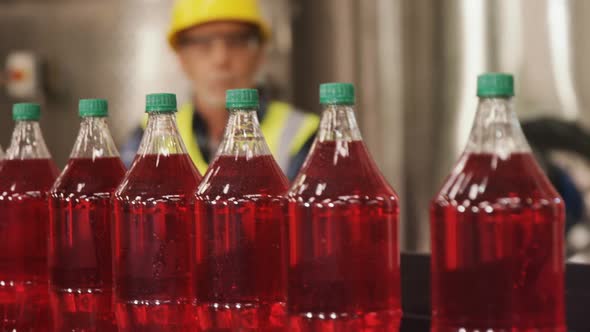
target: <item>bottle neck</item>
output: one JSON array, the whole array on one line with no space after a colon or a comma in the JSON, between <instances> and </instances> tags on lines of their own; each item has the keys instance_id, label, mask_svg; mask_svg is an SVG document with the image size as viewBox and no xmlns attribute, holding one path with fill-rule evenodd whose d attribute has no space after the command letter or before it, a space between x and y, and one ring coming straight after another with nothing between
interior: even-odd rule
<instances>
[{"instance_id":1,"label":"bottle neck","mask_svg":"<svg viewBox=\"0 0 590 332\"><path fill-rule=\"evenodd\" d=\"M118 157L119 155L111 135L106 119L102 117L84 117L81 123L79 132L70 157L73 158L89 158L93 159L111 157Z\"/></svg>"},{"instance_id":2,"label":"bottle neck","mask_svg":"<svg viewBox=\"0 0 590 332\"><path fill-rule=\"evenodd\" d=\"M473 154L494 154L499 156L503 159L507 159L511 153L529 153L531 150L524 135L513 107L512 99L506 98L481 98L479 103L475 119L465 152Z\"/></svg>"},{"instance_id":3,"label":"bottle neck","mask_svg":"<svg viewBox=\"0 0 590 332\"><path fill-rule=\"evenodd\" d=\"M217 155L236 156L244 156L249 159L254 156L265 155L271 155L270 150L261 131L256 109L237 109L231 111Z\"/></svg>"},{"instance_id":4,"label":"bottle neck","mask_svg":"<svg viewBox=\"0 0 590 332\"><path fill-rule=\"evenodd\" d=\"M187 150L180 135L176 122L176 117L174 113L150 113L148 117L148 122L137 154L143 156L150 154L162 155L165 156L175 154L187 154Z\"/></svg>"},{"instance_id":5,"label":"bottle neck","mask_svg":"<svg viewBox=\"0 0 590 332\"><path fill-rule=\"evenodd\" d=\"M17 159L47 159L52 158L45 142L38 121L17 121L12 135L11 142L6 154L6 159L14 160Z\"/></svg>"},{"instance_id":6,"label":"bottle neck","mask_svg":"<svg viewBox=\"0 0 590 332\"><path fill-rule=\"evenodd\" d=\"M326 105L323 110L318 133L317 138L319 142L332 141L358 141L362 140L360 132L355 116L353 106L345 105Z\"/></svg>"}]
</instances>

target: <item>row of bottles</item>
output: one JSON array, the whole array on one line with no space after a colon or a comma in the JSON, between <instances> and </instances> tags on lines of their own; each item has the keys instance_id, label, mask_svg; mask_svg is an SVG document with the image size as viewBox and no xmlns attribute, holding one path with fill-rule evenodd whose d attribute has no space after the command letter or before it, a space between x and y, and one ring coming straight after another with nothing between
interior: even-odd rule
<instances>
[{"instance_id":1,"label":"row of bottles","mask_svg":"<svg viewBox=\"0 0 590 332\"><path fill-rule=\"evenodd\" d=\"M273 158L261 132L257 117L258 95L256 90L231 90L227 92L228 123L216 157L202 178L190 159L176 127L176 97L171 94L147 95L148 123L135 160L126 173L106 125L107 103L103 100L80 100L79 112L83 121L69 161L59 178L38 127L39 105L18 103L13 110L16 127L0 171L0 329L8 331L332 331L397 331L401 320L398 226L399 208L397 195L384 179L364 145L354 116L355 91L351 84L331 83L320 86L320 101L324 108L317 137L300 173L290 185ZM563 296L563 203L534 160L512 109L513 78L504 74L485 74L478 78L478 95L481 99L468 147L431 205L433 332L515 331L565 332Z\"/></svg>"}]
</instances>

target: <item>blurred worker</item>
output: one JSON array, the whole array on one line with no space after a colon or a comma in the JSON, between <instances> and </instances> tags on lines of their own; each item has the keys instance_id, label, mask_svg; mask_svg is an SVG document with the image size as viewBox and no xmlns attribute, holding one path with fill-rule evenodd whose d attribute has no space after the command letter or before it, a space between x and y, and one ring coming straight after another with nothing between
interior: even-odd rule
<instances>
[{"instance_id":1,"label":"blurred worker","mask_svg":"<svg viewBox=\"0 0 590 332\"><path fill-rule=\"evenodd\" d=\"M175 4L168 36L169 43L175 52L184 72L192 83L192 103L187 103L180 107L177 116L180 133L192 159L201 173L205 172L214 155L221 140L228 116L225 106L225 93L227 89L246 88L256 88L255 78L264 61L266 46L271 34L270 28L262 18L257 0L177 0ZM268 99L264 89L260 89L261 101L259 115L262 131L275 158L289 178L293 179L302 164L313 141L319 122L318 115L298 111L288 104ZM131 139L122 149L123 159L127 165L131 164L134 155L138 148L146 124L136 131Z\"/></svg>"}]
</instances>

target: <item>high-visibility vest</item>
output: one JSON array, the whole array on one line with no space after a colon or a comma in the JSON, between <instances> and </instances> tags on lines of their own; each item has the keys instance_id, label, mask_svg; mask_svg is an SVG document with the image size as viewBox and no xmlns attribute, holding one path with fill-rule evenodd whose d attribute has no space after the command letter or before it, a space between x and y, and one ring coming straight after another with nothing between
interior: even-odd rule
<instances>
[{"instance_id":1,"label":"high-visibility vest","mask_svg":"<svg viewBox=\"0 0 590 332\"><path fill-rule=\"evenodd\" d=\"M288 103L274 101L269 103L267 110L261 124L261 130L273 156L283 171L287 172L291 157L295 156L303 147L308 140L313 136L317 129L319 124L319 118L316 114L306 113L296 110ZM203 156L198 145L197 136L193 129L194 109L193 104L187 103L182 106L176 114L178 129L190 156L198 170L203 174L206 172L208 165ZM147 125L147 116L142 123L144 130Z\"/></svg>"}]
</instances>

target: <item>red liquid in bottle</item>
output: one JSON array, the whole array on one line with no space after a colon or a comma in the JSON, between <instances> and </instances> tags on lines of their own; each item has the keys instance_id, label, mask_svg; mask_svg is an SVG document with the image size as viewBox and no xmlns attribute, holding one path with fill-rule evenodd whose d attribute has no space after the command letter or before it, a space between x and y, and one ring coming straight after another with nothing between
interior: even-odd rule
<instances>
[{"instance_id":1,"label":"red liquid in bottle","mask_svg":"<svg viewBox=\"0 0 590 332\"><path fill-rule=\"evenodd\" d=\"M49 223L49 211L46 194L55 180L59 171L50 159L26 159L24 160L5 160L0 163L0 331L51 331L51 325L48 294L47 257L47 242Z\"/></svg>"},{"instance_id":2,"label":"red liquid in bottle","mask_svg":"<svg viewBox=\"0 0 590 332\"><path fill-rule=\"evenodd\" d=\"M289 214L290 258L288 290L288 309L290 317L290 327L292 331L342 332L347 331L398 331L401 317L399 252L398 245L398 201L394 192L381 175L361 141L345 142L316 142L310 159L307 160L289 195Z\"/></svg>"},{"instance_id":3,"label":"red liquid in bottle","mask_svg":"<svg viewBox=\"0 0 590 332\"><path fill-rule=\"evenodd\" d=\"M459 167L449 178L431 208L433 312L434 318L432 331L438 332L455 331L478 331L561 332L566 331L564 320L564 206L559 197L530 154L511 154L505 161L491 154L472 154L464 156Z\"/></svg>"},{"instance_id":4,"label":"red liquid in bottle","mask_svg":"<svg viewBox=\"0 0 590 332\"><path fill-rule=\"evenodd\" d=\"M271 155L251 157L248 161L245 157L219 156L210 167L209 175L213 177L206 176L196 199L195 209L196 213L195 287L198 305L198 317L203 331L285 331L286 273L287 254L286 241L286 194L289 183Z\"/></svg>"},{"instance_id":5,"label":"red liquid in bottle","mask_svg":"<svg viewBox=\"0 0 590 332\"><path fill-rule=\"evenodd\" d=\"M115 207L114 253L116 313L120 331L142 332L147 331L196 331L197 323L193 313L193 293L191 285L191 228L193 214L190 203L201 178L187 154L173 154L168 156L158 155L138 156L123 183L116 193Z\"/></svg>"},{"instance_id":6,"label":"red liquid in bottle","mask_svg":"<svg viewBox=\"0 0 590 332\"><path fill-rule=\"evenodd\" d=\"M112 194L123 178L125 169L119 157L93 158L74 158L70 160L63 173L54 185L50 198L50 207L52 215L50 230L49 262L50 272L50 291L54 323L57 331L117 331L112 306L111 218L112 214L111 199Z\"/></svg>"}]
</instances>

